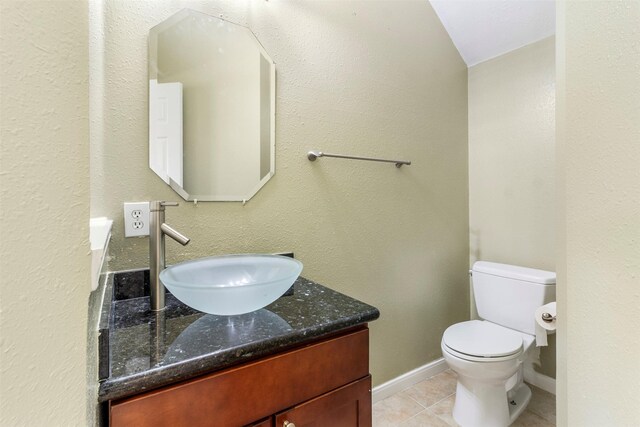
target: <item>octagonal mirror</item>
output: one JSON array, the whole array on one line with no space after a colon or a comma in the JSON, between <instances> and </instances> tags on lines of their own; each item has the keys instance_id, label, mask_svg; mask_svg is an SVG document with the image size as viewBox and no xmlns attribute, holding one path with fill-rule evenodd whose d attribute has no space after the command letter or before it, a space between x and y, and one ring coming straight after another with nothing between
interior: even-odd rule
<instances>
[{"instance_id":1,"label":"octagonal mirror","mask_svg":"<svg viewBox=\"0 0 640 427\"><path fill-rule=\"evenodd\" d=\"M149 35L149 163L152 170L187 201L247 201L275 174L275 65L255 36L248 28L196 11L184 9L151 29Z\"/></svg>"}]
</instances>

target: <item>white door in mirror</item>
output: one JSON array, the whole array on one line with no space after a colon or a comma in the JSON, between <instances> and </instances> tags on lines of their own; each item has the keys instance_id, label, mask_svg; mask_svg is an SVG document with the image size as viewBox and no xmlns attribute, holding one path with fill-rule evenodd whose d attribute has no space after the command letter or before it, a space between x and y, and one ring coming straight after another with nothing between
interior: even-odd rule
<instances>
[{"instance_id":1,"label":"white door in mirror","mask_svg":"<svg viewBox=\"0 0 640 427\"><path fill-rule=\"evenodd\" d=\"M168 184L170 184L170 178L182 188L183 182L183 86L181 82L159 83L153 78L149 83L149 127L150 137L149 158L150 168Z\"/></svg>"}]
</instances>

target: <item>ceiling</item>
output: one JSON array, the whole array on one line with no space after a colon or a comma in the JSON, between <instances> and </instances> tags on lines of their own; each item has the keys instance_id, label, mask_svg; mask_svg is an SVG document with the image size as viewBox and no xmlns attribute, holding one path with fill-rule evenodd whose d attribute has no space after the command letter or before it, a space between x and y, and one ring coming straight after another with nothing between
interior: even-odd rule
<instances>
[{"instance_id":1,"label":"ceiling","mask_svg":"<svg viewBox=\"0 0 640 427\"><path fill-rule=\"evenodd\" d=\"M432 5L462 57L469 67L555 34L555 0L429 0Z\"/></svg>"}]
</instances>

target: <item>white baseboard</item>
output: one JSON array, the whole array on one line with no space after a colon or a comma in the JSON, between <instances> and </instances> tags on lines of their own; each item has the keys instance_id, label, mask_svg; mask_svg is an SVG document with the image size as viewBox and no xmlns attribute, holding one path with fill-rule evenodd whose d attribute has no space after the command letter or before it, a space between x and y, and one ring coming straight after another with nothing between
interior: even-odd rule
<instances>
[{"instance_id":1,"label":"white baseboard","mask_svg":"<svg viewBox=\"0 0 640 427\"><path fill-rule=\"evenodd\" d=\"M404 390L420 382L446 370L448 366L442 357L431 362L399 376L373 388L372 393L372 402L375 403L384 399L396 393ZM524 376L526 382L550 393L556 395L556 380L531 369L525 369Z\"/></svg>"},{"instance_id":2,"label":"white baseboard","mask_svg":"<svg viewBox=\"0 0 640 427\"><path fill-rule=\"evenodd\" d=\"M440 358L397 377L373 388L372 393L372 402L375 403L384 399L396 393L406 389L422 381L446 370L448 367L443 358Z\"/></svg>"},{"instance_id":3,"label":"white baseboard","mask_svg":"<svg viewBox=\"0 0 640 427\"><path fill-rule=\"evenodd\" d=\"M556 379L550 377L535 371L532 369L525 369L524 374L524 378L526 382L539 388L555 395L556 393Z\"/></svg>"}]
</instances>

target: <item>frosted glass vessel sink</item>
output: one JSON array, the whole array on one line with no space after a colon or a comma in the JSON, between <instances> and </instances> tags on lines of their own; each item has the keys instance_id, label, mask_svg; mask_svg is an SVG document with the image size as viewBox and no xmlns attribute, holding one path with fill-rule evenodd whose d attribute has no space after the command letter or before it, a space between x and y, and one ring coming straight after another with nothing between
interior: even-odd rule
<instances>
[{"instance_id":1,"label":"frosted glass vessel sink","mask_svg":"<svg viewBox=\"0 0 640 427\"><path fill-rule=\"evenodd\" d=\"M185 262L168 267L160 273L160 280L173 295L188 306L207 313L221 315L235 315L255 311L273 302L289 289L301 272L303 267L302 263L292 258L275 255L248 254L250 255L233 255L204 258Z\"/></svg>"}]
</instances>

